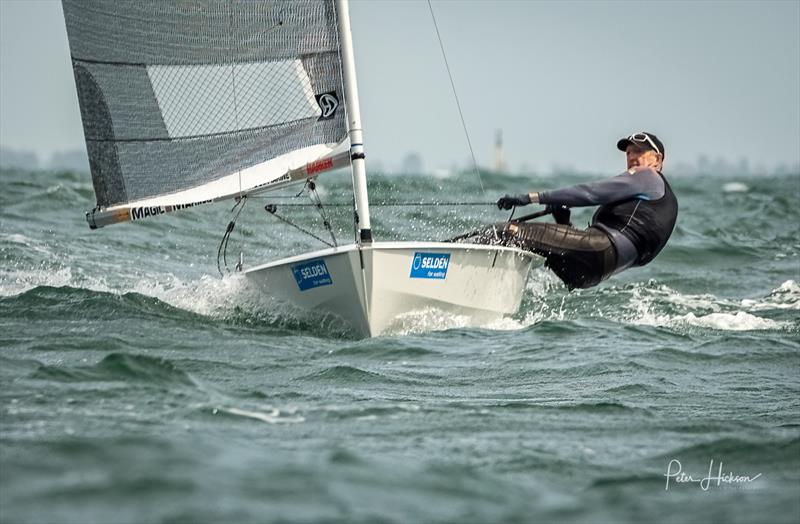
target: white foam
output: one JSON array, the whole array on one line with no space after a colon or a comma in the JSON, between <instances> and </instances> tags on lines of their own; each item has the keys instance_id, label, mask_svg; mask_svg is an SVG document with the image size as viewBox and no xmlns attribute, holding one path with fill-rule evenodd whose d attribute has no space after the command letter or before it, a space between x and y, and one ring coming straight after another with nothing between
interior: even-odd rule
<instances>
[{"instance_id":1,"label":"white foam","mask_svg":"<svg viewBox=\"0 0 800 524\"><path fill-rule=\"evenodd\" d=\"M31 240L24 235L15 233L13 234L0 234L0 239L6 241L24 245L29 247L31 244Z\"/></svg>"},{"instance_id":2,"label":"white foam","mask_svg":"<svg viewBox=\"0 0 800 524\"><path fill-rule=\"evenodd\" d=\"M72 278L70 268L63 268L57 271L43 270L22 271L12 270L5 270L0 273L0 295L5 297L18 295L39 286L48 286L59 287L68 285Z\"/></svg>"},{"instance_id":3,"label":"white foam","mask_svg":"<svg viewBox=\"0 0 800 524\"><path fill-rule=\"evenodd\" d=\"M230 311L242 302L242 279L235 277L218 278L205 275L195 280L186 281L172 275L150 275L138 276L127 281L118 282L113 286L109 285L105 278L86 275L82 269L74 270L69 266L56 269L19 269L0 270L0 296L16 296L40 286L57 287L70 287L120 295L132 292L155 298L175 307L207 316Z\"/></svg>"},{"instance_id":4,"label":"white foam","mask_svg":"<svg viewBox=\"0 0 800 524\"><path fill-rule=\"evenodd\" d=\"M546 320L565 320L569 312L567 302L569 295L565 294L563 285L559 279L550 271L540 267L532 272L527 284L526 291L527 295L524 300L523 304L527 301L532 301L534 308L528 312L522 322L516 323L521 327L527 327ZM553 296L561 296L557 304L550 305Z\"/></svg>"},{"instance_id":5,"label":"white foam","mask_svg":"<svg viewBox=\"0 0 800 524\"><path fill-rule=\"evenodd\" d=\"M734 193L745 192L749 191L749 187L743 183L739 182L730 182L724 184L722 188L723 192L730 193Z\"/></svg>"},{"instance_id":6,"label":"white foam","mask_svg":"<svg viewBox=\"0 0 800 524\"><path fill-rule=\"evenodd\" d=\"M767 296L762 299L743 299L740 304L745 308L751 311L761 311L771 309L800 309L800 286L795 280L787 280L774 290Z\"/></svg>"},{"instance_id":7,"label":"white foam","mask_svg":"<svg viewBox=\"0 0 800 524\"><path fill-rule=\"evenodd\" d=\"M304 417L298 415L290 416L283 415L279 409L272 408L269 412L252 411L231 407L223 407L221 408L216 408L211 412L214 414L221 412L253 419L272 424L283 423L300 423L305 421Z\"/></svg>"},{"instance_id":8,"label":"white foam","mask_svg":"<svg viewBox=\"0 0 800 524\"><path fill-rule=\"evenodd\" d=\"M535 272L528 284L526 301L533 303L531 309L521 321L510 317L479 318L449 313L435 309L427 309L400 315L388 334L403 335L449 329L478 327L499 330L516 330L525 328L543 321L560 321L590 317L597 317L628 324L671 328L675 329L698 328L733 331L787 329L792 323L762 317L754 314L761 310L786 308L795 309L800 308L800 286L793 280L786 281L761 300L741 300L718 298L711 294L697 294L683 293L653 281L621 287L610 286L600 290L606 297L597 297L598 306L587 310L585 299L597 295L598 290L565 294L558 280L547 271ZM604 300L599 298L608 298L617 305L603 305ZM622 306L618 305L620 295L628 297Z\"/></svg>"},{"instance_id":9,"label":"white foam","mask_svg":"<svg viewBox=\"0 0 800 524\"><path fill-rule=\"evenodd\" d=\"M543 320L564 319L565 313L565 295L553 311L545 304L544 299L552 295L554 289L563 287L559 280L549 271L539 268L533 272L527 283L526 291L529 301L533 296L533 302L538 306L521 321L511 317L488 312L481 315L464 315L448 312L435 308L427 308L402 314L397 317L385 334L390 335L405 335L450 329L473 328L482 328L503 331L509 331L522 329Z\"/></svg>"},{"instance_id":10,"label":"white foam","mask_svg":"<svg viewBox=\"0 0 800 524\"><path fill-rule=\"evenodd\" d=\"M482 327L491 322L495 322L499 320L496 315L489 318L478 318L466 315L461 315L448 312L435 308L424 308L424 309L408 312L397 316L385 333L387 335L404 335L461 328Z\"/></svg>"},{"instance_id":11,"label":"white foam","mask_svg":"<svg viewBox=\"0 0 800 524\"><path fill-rule=\"evenodd\" d=\"M0 240L21 245L32 250L41 255L46 255L48 258L54 254L48 249L46 245L41 245L41 242L38 242L24 235L16 233L10 234L0 234Z\"/></svg>"},{"instance_id":12,"label":"white foam","mask_svg":"<svg viewBox=\"0 0 800 524\"><path fill-rule=\"evenodd\" d=\"M12 269L0 271L0 296L17 296L39 286L60 287L72 287L91 290L92 291L117 293L117 291L109 287L105 279L85 275L82 270L73 271L71 267L63 267L56 269L34 269L24 270Z\"/></svg>"},{"instance_id":13,"label":"white foam","mask_svg":"<svg viewBox=\"0 0 800 524\"><path fill-rule=\"evenodd\" d=\"M696 316L693 312L684 316L674 318L669 322L673 325L678 325L683 324L713 329L728 331L738 331L778 329L784 326L782 323L774 320L763 318L741 311L734 314L728 313L713 313L703 316Z\"/></svg>"},{"instance_id":14,"label":"white foam","mask_svg":"<svg viewBox=\"0 0 800 524\"><path fill-rule=\"evenodd\" d=\"M173 275L167 275L156 278L145 278L135 282L129 291L156 298L174 307L206 316L209 316L232 310L240 303L238 299L243 287L243 279L236 276L221 278L204 275L196 280L185 281Z\"/></svg>"},{"instance_id":15,"label":"white foam","mask_svg":"<svg viewBox=\"0 0 800 524\"><path fill-rule=\"evenodd\" d=\"M627 309L633 313L626 318L630 323L638 325L661 326L677 328L690 326L729 331L782 329L788 327L789 323L756 316L750 312L742 310L745 301L738 302L733 300L716 298L712 295L705 294L699 295L683 294L664 285L653 288L643 287L634 289ZM665 304L677 306L678 312L660 313ZM753 300L751 305L760 306L763 302ZM745 307L745 309L758 310L758 307Z\"/></svg>"},{"instance_id":16,"label":"white foam","mask_svg":"<svg viewBox=\"0 0 800 524\"><path fill-rule=\"evenodd\" d=\"M523 320L522 322L510 317L502 317L502 318L486 323L483 327L489 329L501 331L510 331L522 329L530 325Z\"/></svg>"}]
</instances>

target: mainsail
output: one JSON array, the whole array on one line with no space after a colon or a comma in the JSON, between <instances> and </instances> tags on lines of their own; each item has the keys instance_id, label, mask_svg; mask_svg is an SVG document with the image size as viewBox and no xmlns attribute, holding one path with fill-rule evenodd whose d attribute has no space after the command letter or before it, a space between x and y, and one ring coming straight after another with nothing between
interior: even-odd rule
<instances>
[{"instance_id":1,"label":"mainsail","mask_svg":"<svg viewBox=\"0 0 800 524\"><path fill-rule=\"evenodd\" d=\"M339 166L348 159L346 122L336 12L333 0L254 1L250 0L211 0L111 2L104 0L62 0L83 125L98 208L86 216L92 227L159 214L290 182L311 173Z\"/></svg>"}]
</instances>

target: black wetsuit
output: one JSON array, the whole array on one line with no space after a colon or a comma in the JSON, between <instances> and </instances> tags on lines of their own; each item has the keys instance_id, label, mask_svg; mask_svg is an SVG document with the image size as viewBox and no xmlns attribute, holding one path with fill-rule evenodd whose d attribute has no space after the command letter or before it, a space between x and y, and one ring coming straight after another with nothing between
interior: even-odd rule
<instances>
[{"instance_id":1,"label":"black wetsuit","mask_svg":"<svg viewBox=\"0 0 800 524\"><path fill-rule=\"evenodd\" d=\"M662 174L651 169L641 169L632 174L627 172L607 180L539 193L539 203L572 207L600 205L589 228L582 230L560 224L527 223L515 224L519 229L514 233L509 224L504 225L498 233L502 241L532 251L545 257L547 266L571 289L593 287L611 275L629 267L646 265L661 251L673 231L678 211L677 199Z\"/></svg>"}]
</instances>

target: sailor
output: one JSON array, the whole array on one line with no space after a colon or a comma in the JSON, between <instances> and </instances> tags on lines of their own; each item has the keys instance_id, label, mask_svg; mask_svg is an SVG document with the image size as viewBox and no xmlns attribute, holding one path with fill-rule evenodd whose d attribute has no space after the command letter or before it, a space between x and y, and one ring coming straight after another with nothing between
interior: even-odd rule
<instances>
[{"instance_id":1,"label":"sailor","mask_svg":"<svg viewBox=\"0 0 800 524\"><path fill-rule=\"evenodd\" d=\"M666 244L675 226L678 210L678 202L662 172L665 153L664 145L653 133L639 132L617 141L617 148L626 153L627 171L606 180L554 190L504 196L497 201L498 208L507 210L533 203L543 204L554 214L555 224L510 222L494 228L498 238L505 244L514 245L544 256L548 267L571 289L592 287L614 274L631 267L646 265L654 259ZM570 222L570 207L599 206L588 229L575 229Z\"/></svg>"}]
</instances>

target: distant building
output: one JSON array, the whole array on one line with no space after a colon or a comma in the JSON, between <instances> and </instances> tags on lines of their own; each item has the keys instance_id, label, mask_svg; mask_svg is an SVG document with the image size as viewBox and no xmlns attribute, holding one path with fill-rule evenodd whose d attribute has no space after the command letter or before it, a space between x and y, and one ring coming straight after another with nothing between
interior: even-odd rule
<instances>
[{"instance_id":1,"label":"distant building","mask_svg":"<svg viewBox=\"0 0 800 524\"><path fill-rule=\"evenodd\" d=\"M16 169L35 170L39 168L39 161L36 153L29 151L21 151L9 149L4 147L0 147L0 168L5 169Z\"/></svg>"},{"instance_id":2,"label":"distant building","mask_svg":"<svg viewBox=\"0 0 800 524\"><path fill-rule=\"evenodd\" d=\"M400 169L403 174L414 175L420 175L424 173L424 165L421 156L415 152L409 152L402 160Z\"/></svg>"},{"instance_id":3,"label":"distant building","mask_svg":"<svg viewBox=\"0 0 800 524\"><path fill-rule=\"evenodd\" d=\"M55 152L52 156L49 163L48 168L54 170L62 170L80 172L89 172L90 168L89 164L88 155L86 150L70 150L72 151Z\"/></svg>"}]
</instances>

